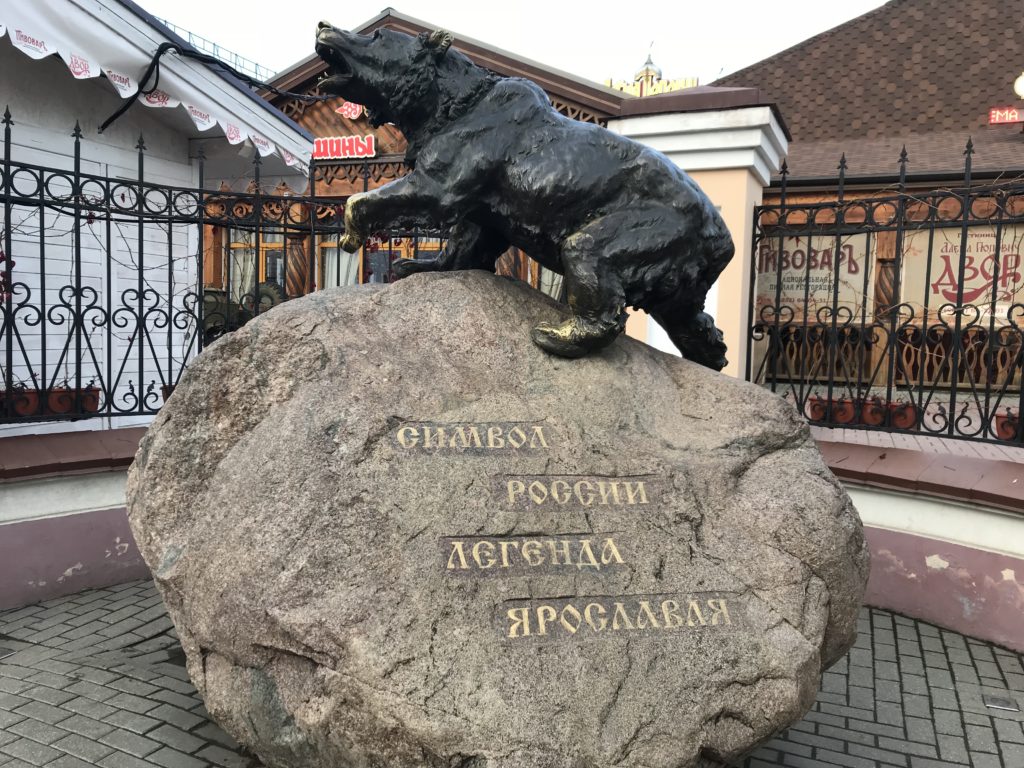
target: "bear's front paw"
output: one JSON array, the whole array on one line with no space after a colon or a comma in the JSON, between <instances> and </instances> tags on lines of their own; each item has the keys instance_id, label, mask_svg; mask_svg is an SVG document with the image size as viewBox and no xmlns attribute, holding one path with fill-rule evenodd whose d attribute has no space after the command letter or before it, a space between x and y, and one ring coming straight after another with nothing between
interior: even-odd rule
<instances>
[{"instance_id":1,"label":"bear's front paw","mask_svg":"<svg viewBox=\"0 0 1024 768\"><path fill-rule=\"evenodd\" d=\"M340 246L345 252L354 253L364 244L361 238L354 234L347 233L340 239Z\"/></svg>"}]
</instances>

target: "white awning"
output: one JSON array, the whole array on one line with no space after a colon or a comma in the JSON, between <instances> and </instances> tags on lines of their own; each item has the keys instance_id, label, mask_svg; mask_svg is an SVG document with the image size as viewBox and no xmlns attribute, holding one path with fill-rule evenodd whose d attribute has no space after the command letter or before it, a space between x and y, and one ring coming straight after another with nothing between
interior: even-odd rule
<instances>
[{"instance_id":1,"label":"white awning","mask_svg":"<svg viewBox=\"0 0 1024 768\"><path fill-rule=\"evenodd\" d=\"M0 0L0 39L6 34L14 46L34 60L58 54L76 79L104 76L123 99L133 95L158 46L167 40L158 29L111 0L28 2L24 0ZM138 99L138 103L151 108L184 109L200 132L219 126L230 143L237 144L249 140L262 156L277 154L289 165L304 169L309 161L312 149L311 142L282 114L279 118L226 81L204 64L169 52L161 58L158 89Z\"/></svg>"}]
</instances>

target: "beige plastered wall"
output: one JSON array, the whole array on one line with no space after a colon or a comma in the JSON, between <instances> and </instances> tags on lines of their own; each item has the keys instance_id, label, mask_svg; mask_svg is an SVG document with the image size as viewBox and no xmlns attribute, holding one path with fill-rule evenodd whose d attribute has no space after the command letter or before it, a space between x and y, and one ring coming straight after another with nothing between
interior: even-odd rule
<instances>
[{"instance_id":1,"label":"beige plastered wall","mask_svg":"<svg viewBox=\"0 0 1024 768\"><path fill-rule=\"evenodd\" d=\"M728 349L729 364L722 372L737 377L744 376L749 314L750 269L753 207L761 203L763 188L755 174L746 169L692 171L690 175L719 209L735 243L737 253L721 275L714 290L716 294L714 314L717 325L723 332ZM632 310L625 330L628 335L647 342L649 317L642 311Z\"/></svg>"}]
</instances>

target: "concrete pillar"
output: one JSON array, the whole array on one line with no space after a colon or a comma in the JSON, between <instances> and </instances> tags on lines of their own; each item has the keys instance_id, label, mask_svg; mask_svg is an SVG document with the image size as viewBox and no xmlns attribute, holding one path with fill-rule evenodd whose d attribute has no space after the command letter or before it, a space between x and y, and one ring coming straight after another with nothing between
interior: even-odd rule
<instances>
[{"instance_id":1,"label":"concrete pillar","mask_svg":"<svg viewBox=\"0 0 1024 768\"><path fill-rule=\"evenodd\" d=\"M723 331L728 349L729 366L724 371L733 376L743 375L748 340L750 273L754 206L761 203L763 189L769 184L772 174L777 172L788 149L786 134L771 106L752 106L731 109L655 114L613 119L607 124L610 130L638 141L661 152L692 176L719 209L736 245L736 255L708 295L707 308ZM627 324L627 333L665 351L676 352L664 331L644 313L636 313Z\"/></svg>"}]
</instances>

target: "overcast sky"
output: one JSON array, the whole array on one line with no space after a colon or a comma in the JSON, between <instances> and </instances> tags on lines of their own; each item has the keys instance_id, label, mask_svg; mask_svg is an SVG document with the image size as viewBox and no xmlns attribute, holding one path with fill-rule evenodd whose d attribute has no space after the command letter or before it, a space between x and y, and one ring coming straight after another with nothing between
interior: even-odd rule
<instances>
[{"instance_id":1,"label":"overcast sky","mask_svg":"<svg viewBox=\"0 0 1024 768\"><path fill-rule=\"evenodd\" d=\"M585 0L401 0L396 11L553 67L600 82L608 78L627 79L642 66L649 49L667 79L697 76L703 85L882 5L882 0L777 0L770 2L743 0L654 0L650 2ZM148 11L278 72L311 54L316 23L323 18L340 27L352 29L378 15L384 4L318 0L289 0L272 2L226 3L207 0L138 0Z\"/></svg>"}]
</instances>

